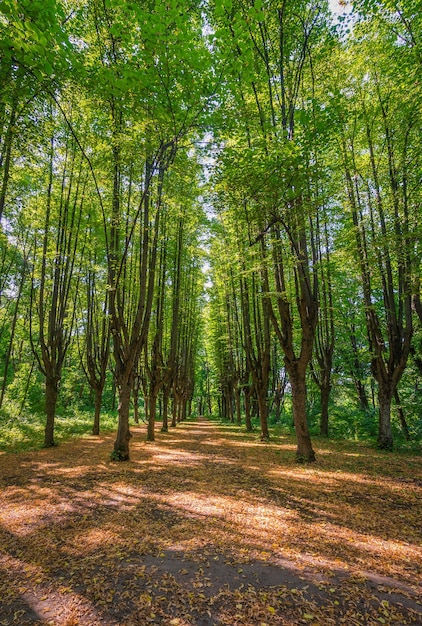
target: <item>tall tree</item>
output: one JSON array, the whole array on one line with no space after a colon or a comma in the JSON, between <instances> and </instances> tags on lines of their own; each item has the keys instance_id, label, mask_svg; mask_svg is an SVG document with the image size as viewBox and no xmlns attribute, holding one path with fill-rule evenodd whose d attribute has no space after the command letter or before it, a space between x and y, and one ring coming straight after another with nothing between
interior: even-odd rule
<instances>
[{"instance_id":1,"label":"tall tree","mask_svg":"<svg viewBox=\"0 0 422 626\"><path fill-rule=\"evenodd\" d=\"M409 153L418 124L419 110L414 92L405 97L396 90L401 82L402 59L405 51L396 49L396 33L386 31L381 50L378 37L372 29L381 27L378 21L372 24L364 23L360 27L366 35L366 45L359 44L361 53L371 57L371 71L356 64L353 71L364 71L367 78L360 87L352 83L354 113L351 122L343 122L343 134L341 140L349 207L356 240L356 252L360 267L363 296L372 363L372 372L378 385L379 421L378 443L381 448L391 448L393 444L391 425L391 403L406 365L411 346L412 330L411 295L415 256L415 249L411 233L417 209L414 204L416 197L408 190L414 175Z\"/></svg>"},{"instance_id":2,"label":"tall tree","mask_svg":"<svg viewBox=\"0 0 422 626\"><path fill-rule=\"evenodd\" d=\"M72 137L65 133L63 144L53 132L50 139L45 165L47 186L45 198L44 223L42 229L41 250L37 249L37 241L34 241L34 250L31 298L31 346L41 371L45 378L45 403L46 421L44 445L49 447L54 445L54 427L55 413L64 359L72 337L73 325L75 314L74 300L79 278L77 270L79 236L84 199L84 192L86 177L82 168L81 156L77 152L75 143ZM51 108L50 121L54 129L55 113ZM54 175L56 171L60 172L60 177Z\"/></svg>"}]
</instances>

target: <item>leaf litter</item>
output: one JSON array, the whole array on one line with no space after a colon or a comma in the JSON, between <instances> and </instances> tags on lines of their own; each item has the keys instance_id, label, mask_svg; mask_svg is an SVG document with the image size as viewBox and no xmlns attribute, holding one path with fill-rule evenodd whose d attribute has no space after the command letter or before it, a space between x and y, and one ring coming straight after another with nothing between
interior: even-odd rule
<instances>
[{"instance_id":1,"label":"leaf litter","mask_svg":"<svg viewBox=\"0 0 422 626\"><path fill-rule=\"evenodd\" d=\"M317 441L318 466L297 466L294 461L294 444L287 436L264 444L238 427L204 420L182 423L168 433L157 433L156 443L145 442L144 427L132 427L131 461L119 465L108 461L113 439L111 435L68 442L54 449L1 456L0 559L0 625L24 624L64 626L140 626L158 624L177 626L267 626L307 624L311 626L357 626L422 624L421 597L421 458L374 451L359 444Z\"/></svg>"}]
</instances>

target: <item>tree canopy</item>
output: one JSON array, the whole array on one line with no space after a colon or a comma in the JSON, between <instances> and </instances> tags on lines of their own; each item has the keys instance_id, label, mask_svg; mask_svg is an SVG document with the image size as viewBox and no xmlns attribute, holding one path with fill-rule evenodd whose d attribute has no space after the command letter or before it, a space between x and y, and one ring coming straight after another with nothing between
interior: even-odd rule
<instances>
[{"instance_id":1,"label":"tree canopy","mask_svg":"<svg viewBox=\"0 0 422 626\"><path fill-rule=\"evenodd\" d=\"M419 444L422 432L420 405L422 365L421 248L421 17L417 0L356 0L335 18L327 3L310 0L148 0L3 0L0 7L0 287L1 419L45 417L44 446L54 446L56 415L84 409L93 413L93 432L99 434L101 409L117 412L117 432L112 458L129 459L131 417L148 422L147 439L154 440L157 417L165 431L193 413L218 415L252 430L259 425L261 440L269 440L271 425L296 433L298 462L315 462L312 436L374 439L383 450L397 443Z\"/></svg>"}]
</instances>

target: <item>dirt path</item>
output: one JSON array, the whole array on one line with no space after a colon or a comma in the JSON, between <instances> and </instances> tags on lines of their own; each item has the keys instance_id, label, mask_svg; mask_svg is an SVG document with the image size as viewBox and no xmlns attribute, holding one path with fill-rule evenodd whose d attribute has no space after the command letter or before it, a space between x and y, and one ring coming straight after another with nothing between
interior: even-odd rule
<instances>
[{"instance_id":1,"label":"dirt path","mask_svg":"<svg viewBox=\"0 0 422 626\"><path fill-rule=\"evenodd\" d=\"M263 626L303 624L322 625L422 624L421 606L418 602L422 554L420 548L420 462L403 469L400 459L386 466L384 456L339 453L328 444L318 451L318 467L295 466L292 441L263 444L234 426L221 427L203 420L182 424L167 434L158 434L156 444L145 443L145 428L133 428L131 462L120 464L108 462L113 436L91 437L39 452L0 456L0 624L51 624L55 626L139 625L202 626L218 625Z\"/></svg>"}]
</instances>

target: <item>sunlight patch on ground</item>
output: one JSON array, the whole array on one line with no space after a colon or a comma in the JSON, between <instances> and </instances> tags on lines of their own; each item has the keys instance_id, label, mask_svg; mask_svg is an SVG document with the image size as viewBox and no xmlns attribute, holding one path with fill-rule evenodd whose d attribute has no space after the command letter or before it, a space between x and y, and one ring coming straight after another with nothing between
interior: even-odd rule
<instances>
[{"instance_id":1,"label":"sunlight patch on ground","mask_svg":"<svg viewBox=\"0 0 422 626\"><path fill-rule=\"evenodd\" d=\"M0 522L6 530L20 537L30 536L36 530L43 527L49 527L53 522L57 523L68 514L74 511L74 507L72 503L68 502L62 502L46 507L42 499L37 501L35 497L31 497L31 505L28 504L28 499L25 507L17 507L13 504L3 506L0 511Z\"/></svg>"},{"instance_id":2,"label":"sunlight patch on ground","mask_svg":"<svg viewBox=\"0 0 422 626\"><path fill-rule=\"evenodd\" d=\"M55 475L60 476L58 475L69 477L79 477L84 475L88 473L92 469L90 465L79 465L81 466L63 467L59 467L54 470Z\"/></svg>"},{"instance_id":3,"label":"sunlight patch on ground","mask_svg":"<svg viewBox=\"0 0 422 626\"><path fill-rule=\"evenodd\" d=\"M193 453L179 450L173 450L166 448L158 448L158 447L154 450L154 454L153 456L154 462L161 461L167 466L168 463L180 463L188 465L192 465L197 464L203 462L204 458L202 454Z\"/></svg>"},{"instance_id":4,"label":"sunlight patch on ground","mask_svg":"<svg viewBox=\"0 0 422 626\"><path fill-rule=\"evenodd\" d=\"M70 546L67 544L65 552L67 555L85 556L99 550L107 549L110 546L118 544L119 539L119 535L111 530L102 528L100 529L92 528L94 529L83 529L83 532L78 533L77 542Z\"/></svg>"}]
</instances>

